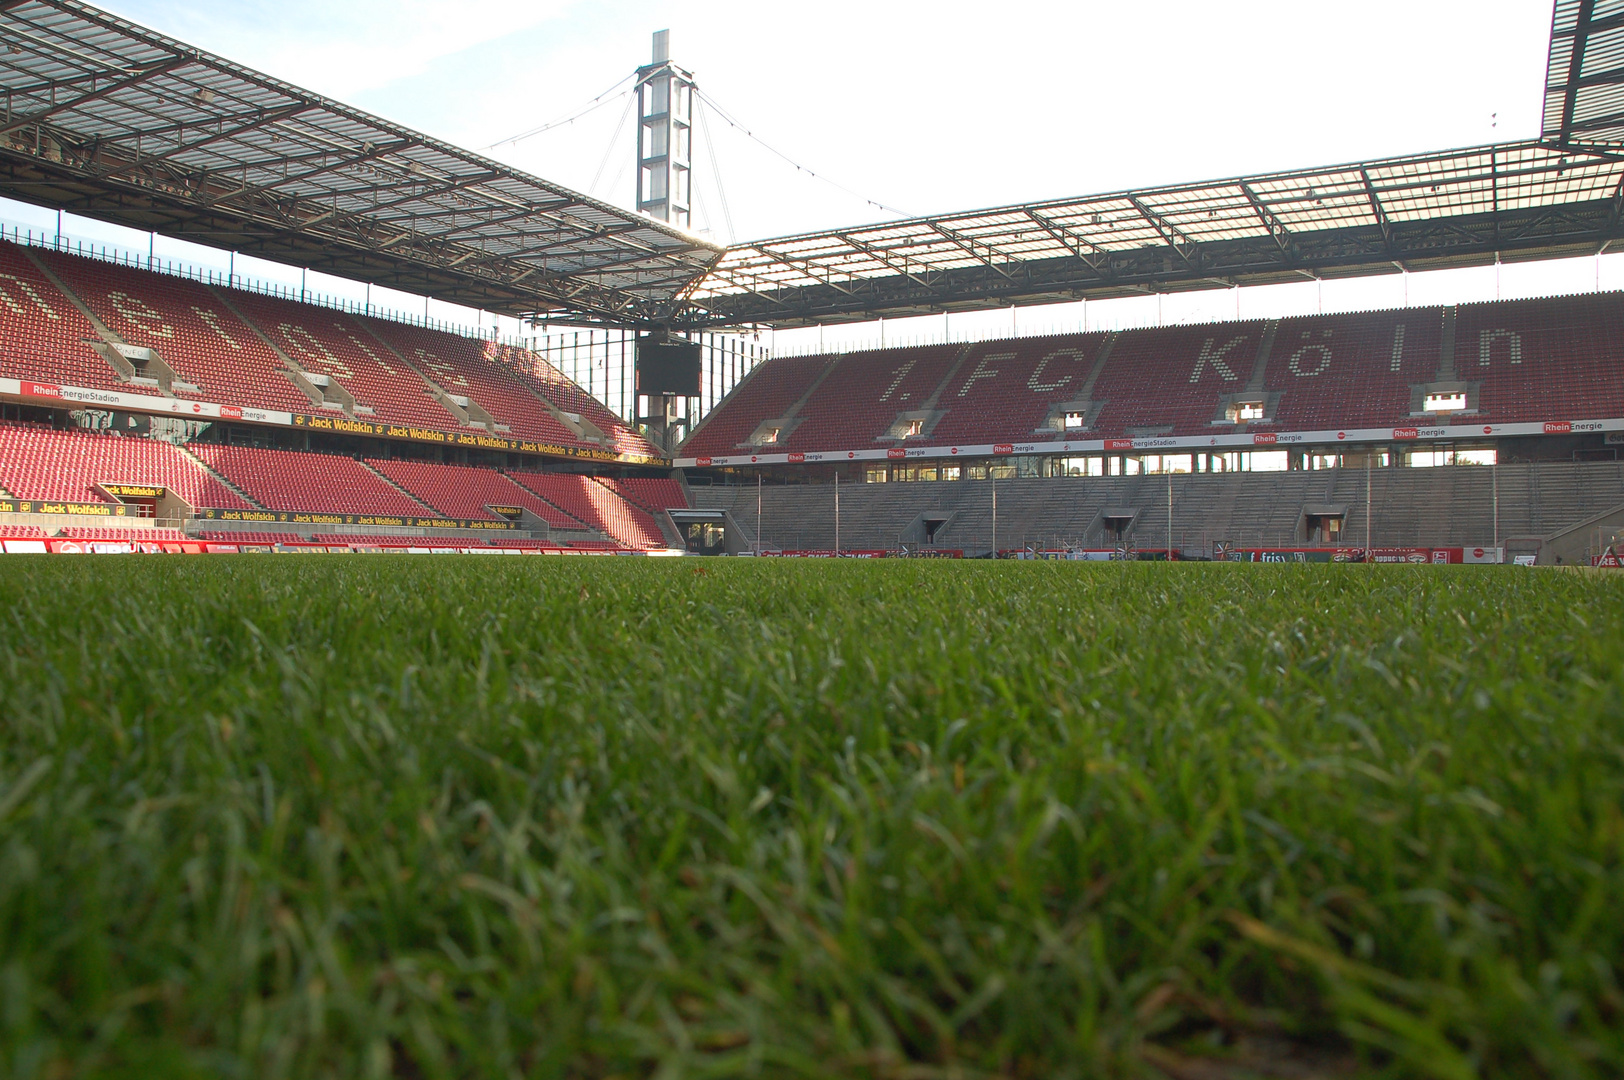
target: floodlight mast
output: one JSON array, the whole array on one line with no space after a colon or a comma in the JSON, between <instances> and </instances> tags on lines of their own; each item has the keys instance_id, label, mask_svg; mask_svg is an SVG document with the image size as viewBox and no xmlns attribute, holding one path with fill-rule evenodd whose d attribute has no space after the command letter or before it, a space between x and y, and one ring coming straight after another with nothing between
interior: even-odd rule
<instances>
[{"instance_id":1,"label":"floodlight mast","mask_svg":"<svg viewBox=\"0 0 1624 1080\"><path fill-rule=\"evenodd\" d=\"M637 211L686 230L691 226L691 162L694 83L691 73L671 63L669 29L654 32L652 62L637 69L638 116L637 137Z\"/></svg>"},{"instance_id":2,"label":"floodlight mast","mask_svg":"<svg viewBox=\"0 0 1624 1080\"><path fill-rule=\"evenodd\" d=\"M692 74L670 61L670 30L655 31L651 63L636 69L637 110L637 211L685 230L691 229L691 169L694 84ZM643 395L639 393L638 409L646 437L664 453L673 452L687 426L686 410L677 395L667 393ZM640 388L644 343L670 340L672 336L667 329L639 339L636 347ZM641 406L646 397L646 413Z\"/></svg>"}]
</instances>

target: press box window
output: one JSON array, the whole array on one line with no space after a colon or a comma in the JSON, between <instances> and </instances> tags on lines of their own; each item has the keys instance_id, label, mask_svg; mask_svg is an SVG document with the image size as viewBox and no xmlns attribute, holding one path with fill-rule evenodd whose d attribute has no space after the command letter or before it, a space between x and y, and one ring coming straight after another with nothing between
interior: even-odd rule
<instances>
[{"instance_id":1,"label":"press box window","mask_svg":"<svg viewBox=\"0 0 1624 1080\"><path fill-rule=\"evenodd\" d=\"M774 444L778 442L781 428L768 428L762 434L760 440L761 444Z\"/></svg>"},{"instance_id":2,"label":"press box window","mask_svg":"<svg viewBox=\"0 0 1624 1080\"><path fill-rule=\"evenodd\" d=\"M1424 411L1431 412L1438 412L1459 411L1467 408L1467 397L1465 391L1442 393L1429 393L1425 396L1423 404Z\"/></svg>"},{"instance_id":3,"label":"press box window","mask_svg":"<svg viewBox=\"0 0 1624 1080\"><path fill-rule=\"evenodd\" d=\"M1064 428L1068 430L1082 429L1085 425L1085 417L1083 413L1079 412L1067 412L1064 416Z\"/></svg>"},{"instance_id":4,"label":"press box window","mask_svg":"<svg viewBox=\"0 0 1624 1080\"><path fill-rule=\"evenodd\" d=\"M901 426L900 433L901 437L906 438L918 436L922 433L924 423L923 419L911 419L903 422Z\"/></svg>"},{"instance_id":5,"label":"press box window","mask_svg":"<svg viewBox=\"0 0 1624 1080\"><path fill-rule=\"evenodd\" d=\"M1227 411L1229 420L1238 423L1264 419L1264 403L1260 400L1252 401L1238 401L1231 404Z\"/></svg>"}]
</instances>

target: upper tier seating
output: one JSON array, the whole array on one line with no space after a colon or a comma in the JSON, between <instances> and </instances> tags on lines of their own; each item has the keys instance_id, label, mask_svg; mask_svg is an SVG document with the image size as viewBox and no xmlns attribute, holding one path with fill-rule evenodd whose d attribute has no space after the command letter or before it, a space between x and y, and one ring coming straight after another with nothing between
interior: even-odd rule
<instances>
[{"instance_id":1,"label":"upper tier seating","mask_svg":"<svg viewBox=\"0 0 1624 1080\"><path fill-rule=\"evenodd\" d=\"M1092 437L1124 437L1139 433L1166 432L1177 435L1196 435L1210 433L1222 395L1244 391L1254 368L1265 324L1254 321L1208 325L1153 328L1120 334L1090 396L1093 401L1104 403L1095 421Z\"/></svg>"},{"instance_id":2,"label":"upper tier seating","mask_svg":"<svg viewBox=\"0 0 1624 1080\"><path fill-rule=\"evenodd\" d=\"M371 407L373 421L456 431L461 426L454 416L436 401L420 376L343 313L233 289L229 294L232 305L306 371L332 377L354 397L358 405Z\"/></svg>"},{"instance_id":3,"label":"upper tier seating","mask_svg":"<svg viewBox=\"0 0 1624 1080\"><path fill-rule=\"evenodd\" d=\"M186 279L48 251L39 253L54 273L113 331L130 344L154 349L184 380L200 387L194 398L242 407L311 412L311 400L289 382L286 368L272 350L205 286Z\"/></svg>"},{"instance_id":4,"label":"upper tier seating","mask_svg":"<svg viewBox=\"0 0 1624 1080\"><path fill-rule=\"evenodd\" d=\"M196 443L189 448L199 458L266 508L279 511L348 514L371 514L398 517L421 517L433 515L433 511L400 493L358 461L337 455Z\"/></svg>"},{"instance_id":5,"label":"upper tier seating","mask_svg":"<svg viewBox=\"0 0 1624 1080\"><path fill-rule=\"evenodd\" d=\"M1288 430L1328 430L1346 427L1377 427L1410 424L1411 384L1432 382L1437 371L1441 339L1442 309L1429 308L1284 319L1278 324L1265 377L1265 390L1282 392L1272 426Z\"/></svg>"},{"instance_id":6,"label":"upper tier seating","mask_svg":"<svg viewBox=\"0 0 1624 1080\"><path fill-rule=\"evenodd\" d=\"M106 501L92 489L96 483L120 483L166 487L192 506L246 509L250 506L171 444L146 438L79 431L59 431L38 426L0 423L0 486L19 499L90 503Z\"/></svg>"},{"instance_id":7,"label":"upper tier seating","mask_svg":"<svg viewBox=\"0 0 1624 1080\"><path fill-rule=\"evenodd\" d=\"M876 439L887 434L899 412L920 410L950 369L962 347L952 344L908 349L863 351L843 355L797 413L800 422L782 443L785 449L804 450L840 449L872 445Z\"/></svg>"},{"instance_id":8,"label":"upper tier seating","mask_svg":"<svg viewBox=\"0 0 1624 1080\"><path fill-rule=\"evenodd\" d=\"M98 319L129 344L154 349L180 377L178 395L242 407L305 413L320 408L289 379L277 348L310 374L329 376L355 399L361 419L446 431L471 429L435 396L425 377L454 397L467 397L506 430L502 434L549 444L657 456L642 435L534 352L236 289L215 290L187 279L43 249L33 252ZM91 323L15 244L0 242L0 375L35 381L166 397L158 387L124 381L92 347L102 339ZM575 433L548 405L602 431L607 443Z\"/></svg>"},{"instance_id":9,"label":"upper tier seating","mask_svg":"<svg viewBox=\"0 0 1624 1080\"><path fill-rule=\"evenodd\" d=\"M166 543L189 542L194 540L181 530L172 528L144 528L132 525L124 527L94 527L74 526L61 528L59 538L95 542L100 541L123 542Z\"/></svg>"},{"instance_id":10,"label":"upper tier seating","mask_svg":"<svg viewBox=\"0 0 1624 1080\"><path fill-rule=\"evenodd\" d=\"M606 486L587 476L561 473L547 474L514 471L511 475L513 479L574 517L611 537L624 546L635 549L665 548L667 544L659 527L649 513L627 502Z\"/></svg>"},{"instance_id":11,"label":"upper tier seating","mask_svg":"<svg viewBox=\"0 0 1624 1080\"><path fill-rule=\"evenodd\" d=\"M1045 424L1052 406L1079 399L1108 334L1082 335L990 342L973 345L936 405L946 413L927 439L930 444L981 444L1029 438Z\"/></svg>"},{"instance_id":12,"label":"upper tier seating","mask_svg":"<svg viewBox=\"0 0 1624 1080\"><path fill-rule=\"evenodd\" d=\"M1479 414L1492 423L1624 417L1624 293L1607 293L1517 302L1463 305L1458 308L1453 363L1458 380L1481 382Z\"/></svg>"},{"instance_id":13,"label":"upper tier seating","mask_svg":"<svg viewBox=\"0 0 1624 1080\"><path fill-rule=\"evenodd\" d=\"M585 526L498 472L475 467L403 460L369 460L368 464L425 503L450 518L469 520L504 520L486 510L487 505L517 506L530 510L554 528L579 530Z\"/></svg>"},{"instance_id":14,"label":"upper tier seating","mask_svg":"<svg viewBox=\"0 0 1624 1080\"><path fill-rule=\"evenodd\" d=\"M608 448L620 453L655 456L655 450L640 434L598 400L566 377L537 353L494 343L485 343L484 350L486 356L564 412L578 415L600 430L611 442Z\"/></svg>"},{"instance_id":15,"label":"upper tier seating","mask_svg":"<svg viewBox=\"0 0 1624 1080\"><path fill-rule=\"evenodd\" d=\"M489 360L485 353L486 343L439 331L373 318L356 318L366 329L381 338L449 394L468 397L500 423L509 427L511 437L536 440L558 445L586 445L547 410L545 404L510 370Z\"/></svg>"},{"instance_id":16,"label":"upper tier seating","mask_svg":"<svg viewBox=\"0 0 1624 1080\"><path fill-rule=\"evenodd\" d=\"M1099 410L1081 440L1167 433L1188 437L1235 430L1223 422L1220 406L1229 395L1279 395L1267 430L1304 431L1414 425L1415 388L1441 381L1478 385L1477 412L1459 417L1441 414L1438 422L1531 422L1624 417L1624 292L1461 306L1455 312L1452 374L1441 361L1446 311L1437 307L1281 319L1259 385L1252 380L1268 323L1256 321L1130 330L1118 334L1103 365L1097 363L1107 334L1088 334L876 353L779 359L761 364L702 424L681 450L685 457L736 456L763 423L783 417L804 397L799 423L778 446L762 444L762 452L870 449L911 402L938 392L939 422L919 443L937 446L1027 441L1048 424L1051 407L1078 400L1096 365L1100 371L1087 398ZM926 388L943 355L965 349L954 374L936 389Z\"/></svg>"},{"instance_id":17,"label":"upper tier seating","mask_svg":"<svg viewBox=\"0 0 1624 1080\"><path fill-rule=\"evenodd\" d=\"M676 480L668 478L639 478L617 479L599 478L624 499L645 510L652 512L668 509L689 507L681 484Z\"/></svg>"},{"instance_id":18,"label":"upper tier seating","mask_svg":"<svg viewBox=\"0 0 1624 1080\"><path fill-rule=\"evenodd\" d=\"M780 418L806 393L831 362L830 356L775 358L758 365L701 424L684 445L684 453L692 455L729 455L753 435L762 422Z\"/></svg>"},{"instance_id":19,"label":"upper tier seating","mask_svg":"<svg viewBox=\"0 0 1624 1080\"><path fill-rule=\"evenodd\" d=\"M162 396L158 388L122 382L107 361L92 350L92 343L102 340L92 325L14 244L0 241L0 375L37 382Z\"/></svg>"}]
</instances>

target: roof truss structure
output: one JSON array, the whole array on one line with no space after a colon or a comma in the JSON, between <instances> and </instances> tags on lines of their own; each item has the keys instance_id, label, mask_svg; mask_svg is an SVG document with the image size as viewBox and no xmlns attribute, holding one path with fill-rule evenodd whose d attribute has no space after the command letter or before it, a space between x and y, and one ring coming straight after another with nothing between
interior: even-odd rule
<instances>
[{"instance_id":1,"label":"roof truss structure","mask_svg":"<svg viewBox=\"0 0 1624 1080\"><path fill-rule=\"evenodd\" d=\"M1605 147L1624 148L1624 0L1555 0L1542 121L1542 139L1561 148Z\"/></svg>"},{"instance_id":2,"label":"roof truss structure","mask_svg":"<svg viewBox=\"0 0 1624 1080\"><path fill-rule=\"evenodd\" d=\"M0 0L0 193L22 201L506 314L622 326L661 325L722 253L719 247L638 214L612 206L224 60L75 0Z\"/></svg>"},{"instance_id":3,"label":"roof truss structure","mask_svg":"<svg viewBox=\"0 0 1624 1080\"><path fill-rule=\"evenodd\" d=\"M755 323L785 327L1219 287L1263 284L1595 254L1623 236L1624 148L1565 148L1541 142L1519 142L1337 166L940 215L781 238L733 247L694 293L682 320L693 326Z\"/></svg>"}]
</instances>

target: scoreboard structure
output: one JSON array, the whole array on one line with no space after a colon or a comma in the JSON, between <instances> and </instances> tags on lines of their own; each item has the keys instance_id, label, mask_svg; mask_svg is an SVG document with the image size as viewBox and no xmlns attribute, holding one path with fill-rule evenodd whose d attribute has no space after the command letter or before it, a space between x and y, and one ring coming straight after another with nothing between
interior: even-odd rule
<instances>
[{"instance_id":1,"label":"scoreboard structure","mask_svg":"<svg viewBox=\"0 0 1624 1080\"><path fill-rule=\"evenodd\" d=\"M680 338L646 335L637 339L635 359L637 394L651 398L662 397L699 397L701 392L702 349L699 343Z\"/></svg>"},{"instance_id":2,"label":"scoreboard structure","mask_svg":"<svg viewBox=\"0 0 1624 1080\"><path fill-rule=\"evenodd\" d=\"M655 333L639 337L636 342L635 369L639 421L647 438L664 453L672 452L686 433L689 400L701 397L702 363L702 348L700 344L675 335Z\"/></svg>"}]
</instances>

